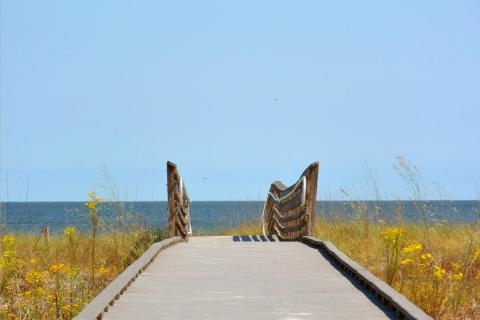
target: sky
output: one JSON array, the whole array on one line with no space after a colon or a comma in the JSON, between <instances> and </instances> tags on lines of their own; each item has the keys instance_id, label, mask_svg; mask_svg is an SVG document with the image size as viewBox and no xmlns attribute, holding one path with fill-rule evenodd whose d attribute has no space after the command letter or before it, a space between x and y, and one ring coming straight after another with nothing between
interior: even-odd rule
<instances>
[{"instance_id":1,"label":"sky","mask_svg":"<svg viewBox=\"0 0 480 320\"><path fill-rule=\"evenodd\" d=\"M2 201L84 201L90 189L102 193L106 169L118 185L123 200L166 200L166 160L177 163L192 200L263 200L273 179L291 185L311 162L320 161L318 198L324 200L342 199L341 187L357 200L373 198L372 179L378 185L382 199L410 198L408 186L393 168L399 155L418 167L426 190L424 198L480 199L480 1L105 1L37 1L3 0L1 4L1 67L0 71L1 143L0 197Z\"/></svg>"}]
</instances>

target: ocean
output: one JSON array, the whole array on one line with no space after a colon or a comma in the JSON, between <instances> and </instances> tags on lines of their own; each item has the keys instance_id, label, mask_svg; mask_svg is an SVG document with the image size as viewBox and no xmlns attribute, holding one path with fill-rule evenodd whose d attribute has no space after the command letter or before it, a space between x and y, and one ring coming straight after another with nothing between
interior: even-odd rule
<instances>
[{"instance_id":1,"label":"ocean","mask_svg":"<svg viewBox=\"0 0 480 320\"><path fill-rule=\"evenodd\" d=\"M431 223L467 223L476 222L480 217L480 201L425 201L421 202L407 201L318 201L317 206L317 216L329 219L343 218L354 219L356 213L361 212L368 216L388 222L397 220L400 212L404 220L411 222L421 221L425 214ZM89 218L83 202L1 202L0 228L7 232L18 232L41 233L44 227L48 226L51 234L62 232L64 227L72 225L81 230L89 230ZM259 201L196 201L191 203L190 215L193 230L207 232L237 225L247 221L258 220L262 212L263 202ZM126 202L120 203L108 202L102 204L99 211L103 230L118 227L120 221L127 221L130 226L143 224L153 228L167 228L167 202ZM359 206L363 209L358 210Z\"/></svg>"}]
</instances>

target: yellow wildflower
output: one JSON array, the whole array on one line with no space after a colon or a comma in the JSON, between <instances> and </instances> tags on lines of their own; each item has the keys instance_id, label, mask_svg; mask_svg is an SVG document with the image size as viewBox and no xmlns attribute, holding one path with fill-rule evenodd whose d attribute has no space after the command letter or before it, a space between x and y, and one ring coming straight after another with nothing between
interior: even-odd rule
<instances>
[{"instance_id":1,"label":"yellow wildflower","mask_svg":"<svg viewBox=\"0 0 480 320\"><path fill-rule=\"evenodd\" d=\"M459 273L453 275L452 278L455 280L461 280L463 277L463 273L459 272Z\"/></svg>"},{"instance_id":2,"label":"yellow wildflower","mask_svg":"<svg viewBox=\"0 0 480 320\"><path fill-rule=\"evenodd\" d=\"M404 259L399 263L402 265L408 265L412 263L413 261L412 259L408 258Z\"/></svg>"},{"instance_id":3,"label":"yellow wildflower","mask_svg":"<svg viewBox=\"0 0 480 320\"><path fill-rule=\"evenodd\" d=\"M85 203L85 206L90 209L95 209L97 204L96 202L92 200L93 201L89 201Z\"/></svg>"},{"instance_id":4,"label":"yellow wildflower","mask_svg":"<svg viewBox=\"0 0 480 320\"><path fill-rule=\"evenodd\" d=\"M403 248L402 251L404 253L412 253L416 251L420 251L423 248L421 244L415 243L411 245Z\"/></svg>"},{"instance_id":5,"label":"yellow wildflower","mask_svg":"<svg viewBox=\"0 0 480 320\"><path fill-rule=\"evenodd\" d=\"M94 191L90 192L89 191L88 196L93 199L96 197L96 192Z\"/></svg>"},{"instance_id":6,"label":"yellow wildflower","mask_svg":"<svg viewBox=\"0 0 480 320\"><path fill-rule=\"evenodd\" d=\"M390 228L386 228L385 231L381 232L380 234L386 242L395 242L404 234L404 230L403 228L395 227L388 227Z\"/></svg>"},{"instance_id":7,"label":"yellow wildflower","mask_svg":"<svg viewBox=\"0 0 480 320\"><path fill-rule=\"evenodd\" d=\"M50 267L50 271L55 274L61 273L61 272L65 271L68 267L68 266L62 263L58 264L55 264Z\"/></svg>"},{"instance_id":8,"label":"yellow wildflower","mask_svg":"<svg viewBox=\"0 0 480 320\"><path fill-rule=\"evenodd\" d=\"M33 271L29 271L26 275L26 277L25 279L27 283L32 284L40 284L44 279L44 274L40 272L32 270Z\"/></svg>"},{"instance_id":9,"label":"yellow wildflower","mask_svg":"<svg viewBox=\"0 0 480 320\"><path fill-rule=\"evenodd\" d=\"M69 226L64 228L64 235L70 237L74 235L75 235L76 231L75 227L71 226Z\"/></svg>"},{"instance_id":10,"label":"yellow wildflower","mask_svg":"<svg viewBox=\"0 0 480 320\"><path fill-rule=\"evenodd\" d=\"M73 309L71 305L69 304L65 304L67 305L62 306L62 310L67 313L72 312Z\"/></svg>"},{"instance_id":11,"label":"yellow wildflower","mask_svg":"<svg viewBox=\"0 0 480 320\"><path fill-rule=\"evenodd\" d=\"M446 270L438 266L434 266L434 275L437 280L439 280L443 278L446 272Z\"/></svg>"},{"instance_id":12,"label":"yellow wildflower","mask_svg":"<svg viewBox=\"0 0 480 320\"><path fill-rule=\"evenodd\" d=\"M38 264L39 260L38 258L32 258L30 261L30 263L34 265Z\"/></svg>"},{"instance_id":13,"label":"yellow wildflower","mask_svg":"<svg viewBox=\"0 0 480 320\"><path fill-rule=\"evenodd\" d=\"M432 255L429 253L425 253L423 254L419 257L423 260L428 260L432 258Z\"/></svg>"},{"instance_id":14,"label":"yellow wildflower","mask_svg":"<svg viewBox=\"0 0 480 320\"><path fill-rule=\"evenodd\" d=\"M97 272L99 276L103 276L109 272L109 269L107 268L101 267L103 268L100 268Z\"/></svg>"},{"instance_id":15,"label":"yellow wildflower","mask_svg":"<svg viewBox=\"0 0 480 320\"><path fill-rule=\"evenodd\" d=\"M11 234L6 234L2 239L3 245L6 247L10 247L14 245L15 241L15 237Z\"/></svg>"}]
</instances>

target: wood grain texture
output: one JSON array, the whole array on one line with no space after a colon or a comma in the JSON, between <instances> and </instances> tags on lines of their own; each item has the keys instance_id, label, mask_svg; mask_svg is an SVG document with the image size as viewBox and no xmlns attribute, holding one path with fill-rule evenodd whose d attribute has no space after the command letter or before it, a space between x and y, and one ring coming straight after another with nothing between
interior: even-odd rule
<instances>
[{"instance_id":1,"label":"wood grain texture","mask_svg":"<svg viewBox=\"0 0 480 320\"><path fill-rule=\"evenodd\" d=\"M269 190L264 209L263 216L265 227L265 232L269 235L275 235L284 240L294 240L304 236L313 235L314 229L316 210L316 198L319 163L315 162L308 167L302 174L297 182L289 187L278 181L273 182ZM302 182L304 177L306 182L305 187ZM305 200L302 205L302 198L304 194Z\"/></svg>"},{"instance_id":2,"label":"wood grain texture","mask_svg":"<svg viewBox=\"0 0 480 320\"><path fill-rule=\"evenodd\" d=\"M190 200L187 192L176 165L173 162L167 161L167 185L168 207L167 209L168 213L168 233L169 237L179 236L186 240L188 239L188 228L190 221L189 211L190 205Z\"/></svg>"},{"instance_id":3,"label":"wood grain texture","mask_svg":"<svg viewBox=\"0 0 480 320\"><path fill-rule=\"evenodd\" d=\"M261 237L237 237L235 242L232 237L190 237L189 243L183 242L167 250L146 269L122 296L117 303L104 314L104 319L282 319L286 320L307 319L396 319L396 314L380 304L372 294L364 292L357 287L316 250L298 242L288 242L270 241Z\"/></svg>"}]
</instances>

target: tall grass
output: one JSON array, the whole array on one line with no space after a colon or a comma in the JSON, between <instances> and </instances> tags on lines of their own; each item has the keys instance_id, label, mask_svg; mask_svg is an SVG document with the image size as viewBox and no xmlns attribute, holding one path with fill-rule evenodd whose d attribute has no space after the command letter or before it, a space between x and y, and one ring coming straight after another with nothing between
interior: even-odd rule
<instances>
[{"instance_id":1,"label":"tall grass","mask_svg":"<svg viewBox=\"0 0 480 320\"><path fill-rule=\"evenodd\" d=\"M141 224L135 224L116 228L110 225L104 233L97 233L101 222L99 203L103 201L92 192L86 205L91 222L91 232L82 233L72 226L66 227L63 234L47 238L42 235L16 234L8 234L3 236L0 249L0 319L71 319L97 294L129 264L136 259L154 242L165 236L159 233L155 233ZM129 213L122 212L125 220Z\"/></svg>"}]
</instances>

